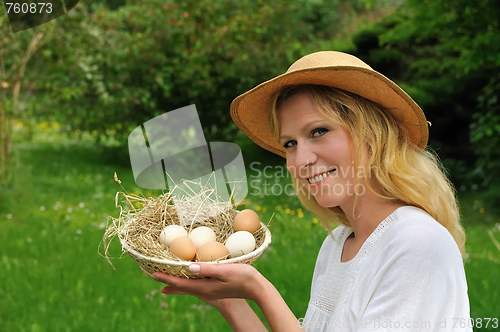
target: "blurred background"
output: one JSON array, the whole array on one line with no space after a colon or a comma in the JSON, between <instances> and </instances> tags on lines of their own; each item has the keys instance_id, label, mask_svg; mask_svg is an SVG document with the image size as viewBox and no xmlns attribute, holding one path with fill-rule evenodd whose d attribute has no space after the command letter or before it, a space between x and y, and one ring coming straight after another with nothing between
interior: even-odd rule
<instances>
[{"instance_id":1,"label":"blurred background","mask_svg":"<svg viewBox=\"0 0 500 332\"><path fill-rule=\"evenodd\" d=\"M65 15L38 27L12 34L3 3L0 8L0 331L186 331L230 331L229 327L216 311L193 297L160 295L161 286L143 274L131 258L114 259L115 271L97 251L110 216L117 217L120 211L115 206L115 194L123 189L112 179L115 171L128 192L157 197L162 191L145 190L134 185L127 145L128 133L154 116L195 103L208 141L237 142L243 152L249 182L254 181L244 206L256 210L264 221L271 220L272 246L254 265L276 286L299 319L305 315L316 254L327 234L312 213L302 210L296 197L283 192L264 193L265 184L286 186L290 180L278 171L285 161L263 150L243 135L230 119L229 106L234 97L283 72L299 57L316 51L334 50L352 53L400 85L423 109L431 124L429 146L437 151L456 189L468 238L465 264L475 330L491 330L500 317L500 112L500 7L496 0L249 0L146 0L111 0L103 1L82 1ZM122 253L117 239L110 249L116 258Z\"/></svg>"}]
</instances>

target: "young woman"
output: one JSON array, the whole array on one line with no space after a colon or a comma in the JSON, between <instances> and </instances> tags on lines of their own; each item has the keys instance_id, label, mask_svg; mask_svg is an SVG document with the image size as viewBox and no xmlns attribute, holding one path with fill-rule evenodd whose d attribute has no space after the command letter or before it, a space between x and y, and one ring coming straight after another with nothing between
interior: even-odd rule
<instances>
[{"instance_id":1,"label":"young woman","mask_svg":"<svg viewBox=\"0 0 500 332\"><path fill-rule=\"evenodd\" d=\"M325 240L318 255L313 277L309 305L304 319L298 321L273 285L251 266L239 264L219 266L192 263L189 270L207 279L189 280L158 273L153 274L156 279L169 285L161 291L166 294L191 294L216 307L235 331L266 331L265 327L247 303L246 299L255 301L262 311L272 331L348 331L399 330L403 331L472 330L467 324L470 318L467 286L462 259L465 241L453 188L442 171L436 156L426 148L428 135L427 122L421 109L401 88L354 56L332 51L309 54L295 62L286 73L262 84L235 99L231 106L232 118L241 130L257 144L285 158L297 195L304 207L316 214L330 234ZM332 224L339 226L331 232Z\"/></svg>"}]
</instances>

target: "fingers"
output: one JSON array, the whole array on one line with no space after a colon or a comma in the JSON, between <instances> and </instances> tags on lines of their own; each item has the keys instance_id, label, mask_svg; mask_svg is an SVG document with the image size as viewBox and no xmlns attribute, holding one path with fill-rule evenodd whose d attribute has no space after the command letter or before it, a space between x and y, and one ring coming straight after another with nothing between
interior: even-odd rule
<instances>
[{"instance_id":1,"label":"fingers","mask_svg":"<svg viewBox=\"0 0 500 332\"><path fill-rule=\"evenodd\" d=\"M161 289L161 293L168 295L190 295L189 293L183 292L179 290L174 287L170 286L168 286Z\"/></svg>"},{"instance_id":2,"label":"fingers","mask_svg":"<svg viewBox=\"0 0 500 332\"><path fill-rule=\"evenodd\" d=\"M181 287L184 285L184 281L188 281L188 279L182 278L177 276L173 276L162 272L156 272L151 275L156 281L164 283L171 286L177 287Z\"/></svg>"},{"instance_id":3,"label":"fingers","mask_svg":"<svg viewBox=\"0 0 500 332\"><path fill-rule=\"evenodd\" d=\"M168 281L173 280L175 280L172 278L180 278L175 276L174 276L161 272L153 272L155 273L151 274L151 277L155 279L156 281L165 283L169 284L170 282Z\"/></svg>"},{"instance_id":4,"label":"fingers","mask_svg":"<svg viewBox=\"0 0 500 332\"><path fill-rule=\"evenodd\" d=\"M207 264L199 263L194 263L189 265L189 271L199 277L211 277L219 279L224 276L224 273L221 273L222 270L224 270L224 266L220 265Z\"/></svg>"},{"instance_id":5,"label":"fingers","mask_svg":"<svg viewBox=\"0 0 500 332\"><path fill-rule=\"evenodd\" d=\"M193 263L189 265L189 271L199 277L205 277L216 278L222 281L226 281L232 276L238 276L240 277L254 269L252 266L245 264L219 264Z\"/></svg>"},{"instance_id":6,"label":"fingers","mask_svg":"<svg viewBox=\"0 0 500 332\"><path fill-rule=\"evenodd\" d=\"M252 266L245 264L222 264L192 263L190 266L190 271L201 279L187 279L166 274L162 272L155 272L152 276L156 280L165 283L175 289L164 289L169 294L188 294L208 300L226 298L241 298L250 299L254 297L253 286L259 282L263 277Z\"/></svg>"},{"instance_id":7,"label":"fingers","mask_svg":"<svg viewBox=\"0 0 500 332\"><path fill-rule=\"evenodd\" d=\"M187 290L192 289L194 290L202 288L210 279L198 279L196 280L183 278L166 274L162 272L156 272L151 275L156 281L161 282L179 289Z\"/></svg>"},{"instance_id":8,"label":"fingers","mask_svg":"<svg viewBox=\"0 0 500 332\"><path fill-rule=\"evenodd\" d=\"M198 263L192 263L189 267L189 271L198 277L203 278L215 278L220 280L224 280L228 275L233 267L222 265L218 265ZM189 279L174 276L161 272L156 272L151 275L155 280L169 284L173 285L178 286L184 281ZM242 264L231 264L234 265L244 265Z\"/></svg>"},{"instance_id":9,"label":"fingers","mask_svg":"<svg viewBox=\"0 0 500 332\"><path fill-rule=\"evenodd\" d=\"M256 270L252 266L245 264L221 264L193 263L189 265L189 271L198 277L203 278L215 278L221 281L225 281L229 279L233 276L239 278L252 273ZM173 276L160 272L156 272L150 275L158 281L170 284L174 283L183 282L180 280L188 280L183 278Z\"/></svg>"}]
</instances>

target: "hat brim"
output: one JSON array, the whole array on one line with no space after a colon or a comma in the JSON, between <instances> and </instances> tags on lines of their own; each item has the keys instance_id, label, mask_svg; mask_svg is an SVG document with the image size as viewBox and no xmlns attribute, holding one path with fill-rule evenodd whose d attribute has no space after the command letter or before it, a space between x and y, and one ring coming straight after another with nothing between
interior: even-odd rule
<instances>
[{"instance_id":1,"label":"hat brim","mask_svg":"<svg viewBox=\"0 0 500 332\"><path fill-rule=\"evenodd\" d=\"M333 66L331 67L311 68L285 73L261 84L234 99L231 105L231 117L240 130L261 147L285 158L286 154L285 149L275 141L271 132L268 119L269 104L276 93L286 86L304 84L325 85L341 89L361 96L378 104L388 111L397 121L401 125L405 127L410 139L421 151L427 146L428 134L427 122L423 112L416 102L396 84L383 75L370 69L352 66Z\"/></svg>"}]
</instances>

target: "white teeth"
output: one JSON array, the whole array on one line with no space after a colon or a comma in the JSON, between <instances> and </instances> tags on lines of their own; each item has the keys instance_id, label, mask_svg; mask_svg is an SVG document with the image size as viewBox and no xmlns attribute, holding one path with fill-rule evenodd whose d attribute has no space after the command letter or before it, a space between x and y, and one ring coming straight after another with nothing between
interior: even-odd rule
<instances>
[{"instance_id":1,"label":"white teeth","mask_svg":"<svg viewBox=\"0 0 500 332\"><path fill-rule=\"evenodd\" d=\"M325 178L335 170L332 170L319 175L313 178L309 179L308 178L309 183L313 184Z\"/></svg>"}]
</instances>

